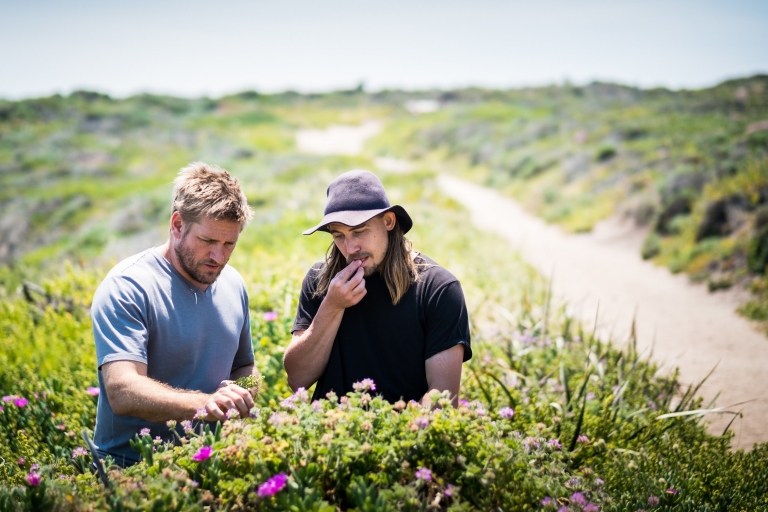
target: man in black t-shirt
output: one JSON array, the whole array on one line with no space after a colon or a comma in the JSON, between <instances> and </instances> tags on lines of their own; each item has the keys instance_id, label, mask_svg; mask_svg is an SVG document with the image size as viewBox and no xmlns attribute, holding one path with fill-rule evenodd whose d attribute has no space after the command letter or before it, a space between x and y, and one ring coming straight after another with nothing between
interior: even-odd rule
<instances>
[{"instance_id":1,"label":"man in black t-shirt","mask_svg":"<svg viewBox=\"0 0 768 512\"><path fill-rule=\"evenodd\" d=\"M352 390L355 382L372 379L376 385L375 391L391 402L399 400L421 400L430 390L449 391L457 406L462 363L471 357L468 315L461 287L457 279L437 263L415 251L404 235L412 226L412 220L400 205L391 206L380 179L368 171L350 171L335 179L328 188L325 216L318 225L303 234L308 235L320 230L331 232L333 239L324 262L315 264L304 279L291 342L285 353L284 364L291 388L309 387L317 381L313 399L323 398L332 391L341 396Z\"/></svg>"}]
</instances>

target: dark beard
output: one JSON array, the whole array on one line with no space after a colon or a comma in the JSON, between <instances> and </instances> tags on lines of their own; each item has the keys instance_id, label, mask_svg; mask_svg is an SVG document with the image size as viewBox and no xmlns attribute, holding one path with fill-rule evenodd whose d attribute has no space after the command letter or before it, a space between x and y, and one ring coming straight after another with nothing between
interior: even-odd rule
<instances>
[{"instance_id":1,"label":"dark beard","mask_svg":"<svg viewBox=\"0 0 768 512\"><path fill-rule=\"evenodd\" d=\"M191 250L187 247L184 241L185 236L183 236L181 242L174 249L180 266L192 279L201 284L210 285L217 279L223 269L223 265L219 270L214 273L210 272L204 272L199 270L199 266L207 263L212 264L217 264L214 261L205 259L195 263L194 258Z\"/></svg>"}]
</instances>

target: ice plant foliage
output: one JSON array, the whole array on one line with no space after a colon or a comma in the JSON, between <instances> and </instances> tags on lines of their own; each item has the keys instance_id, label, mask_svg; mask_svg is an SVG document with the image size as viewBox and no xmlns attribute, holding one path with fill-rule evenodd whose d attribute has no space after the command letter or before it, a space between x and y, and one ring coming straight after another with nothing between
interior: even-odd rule
<instances>
[{"instance_id":1,"label":"ice plant foliage","mask_svg":"<svg viewBox=\"0 0 768 512\"><path fill-rule=\"evenodd\" d=\"M264 498L273 496L282 490L286 486L287 480L287 475L284 473L278 473L259 486L257 493L258 497Z\"/></svg>"}]
</instances>

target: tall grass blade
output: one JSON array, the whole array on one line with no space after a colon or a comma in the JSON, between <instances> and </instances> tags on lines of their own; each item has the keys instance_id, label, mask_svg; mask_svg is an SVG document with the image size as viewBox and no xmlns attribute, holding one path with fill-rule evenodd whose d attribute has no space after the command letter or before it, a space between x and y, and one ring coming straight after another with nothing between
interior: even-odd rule
<instances>
[{"instance_id":1,"label":"tall grass blade","mask_svg":"<svg viewBox=\"0 0 768 512\"><path fill-rule=\"evenodd\" d=\"M515 402L513 397L507 386L503 382L501 379L489 372L484 372L484 374L498 383L508 398L509 402L509 406L515 408Z\"/></svg>"},{"instance_id":2,"label":"tall grass blade","mask_svg":"<svg viewBox=\"0 0 768 512\"><path fill-rule=\"evenodd\" d=\"M473 374L481 390L487 401L490 408L493 408L493 401L491 396L487 389L483 384L478 374L473 367L470 366L469 369Z\"/></svg>"},{"instance_id":3,"label":"tall grass blade","mask_svg":"<svg viewBox=\"0 0 768 512\"><path fill-rule=\"evenodd\" d=\"M569 447L569 452L572 452L575 448L583 424L583 420L586 407L586 393L582 398L582 403L574 434ZM587 380L585 378L585 383Z\"/></svg>"}]
</instances>

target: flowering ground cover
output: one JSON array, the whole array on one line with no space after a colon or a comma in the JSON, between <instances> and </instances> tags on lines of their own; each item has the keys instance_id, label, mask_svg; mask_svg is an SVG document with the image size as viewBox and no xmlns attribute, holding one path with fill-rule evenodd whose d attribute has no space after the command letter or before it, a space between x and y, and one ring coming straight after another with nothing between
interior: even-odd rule
<instances>
[{"instance_id":1,"label":"flowering ground cover","mask_svg":"<svg viewBox=\"0 0 768 512\"><path fill-rule=\"evenodd\" d=\"M351 158L300 156L269 138L258 157L223 163L245 182L256 211L256 221L245 230L230 263L243 274L249 291L256 362L264 377L256 407L246 419L232 414L224 424L202 424L192 418L179 426L176 442L166 442L137 431L134 443L144 462L123 471L106 461L106 483L88 469L90 458L80 431L92 431L98 394L88 308L94 290L109 266L81 252L81 260L62 269L51 263L35 270L40 289L28 283L30 269L3 267L0 271L0 436L0 510L371 510L723 510L768 510L768 443L738 453L730 450L731 431L718 438L706 433L699 410L707 408L696 395L637 354L632 344L594 338L589 326L580 326L549 300L547 284L509 252L504 244L472 230L465 212L438 194L430 172L383 175L391 200L406 206L416 222L411 236L417 248L451 270L462 282L471 315L474 356L464 367L460 407L452 408L443 397L433 396L435 409L412 403L388 404L376 396L375 382L362 380L353 393L309 403L310 390L291 392L281 366L303 273L322 254L330 238L299 236L322 212L323 190L332 177L350 168L371 166L373 153ZM250 133L252 120L233 108L233 115L217 114L221 125L201 152ZM361 115L335 107L320 108L325 123ZM300 115L280 104L270 123L282 126ZM246 123L242 131L234 130L231 123Z\"/></svg>"}]
</instances>

